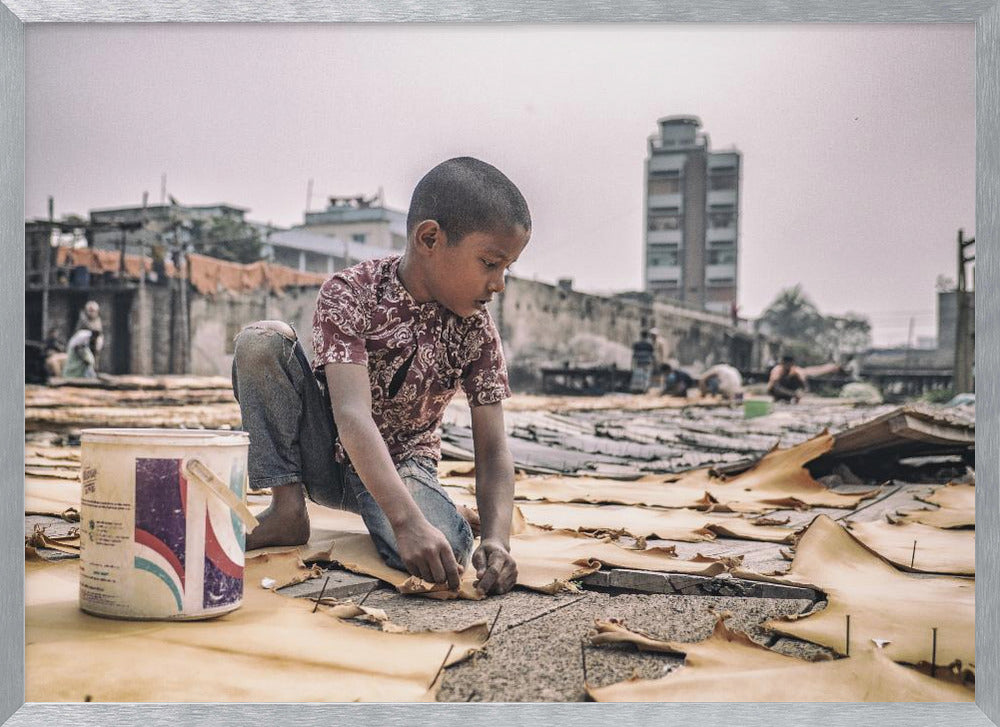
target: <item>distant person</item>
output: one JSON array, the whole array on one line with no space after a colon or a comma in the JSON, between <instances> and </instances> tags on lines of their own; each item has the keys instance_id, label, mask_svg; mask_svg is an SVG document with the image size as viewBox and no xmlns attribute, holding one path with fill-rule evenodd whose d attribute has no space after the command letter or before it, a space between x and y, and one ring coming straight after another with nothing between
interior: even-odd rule
<instances>
[{"instance_id":1,"label":"distant person","mask_svg":"<svg viewBox=\"0 0 1000 727\"><path fill-rule=\"evenodd\" d=\"M670 354L668 341L660 335L656 327L649 329L650 339L654 349L654 371L658 370L662 371L662 366L669 362Z\"/></svg>"},{"instance_id":2,"label":"distant person","mask_svg":"<svg viewBox=\"0 0 1000 727\"><path fill-rule=\"evenodd\" d=\"M661 371L664 377L663 387L661 393L666 396L683 397L687 397L689 389L693 388L696 384L695 379L688 373L684 370L674 366L670 363L664 363L661 367Z\"/></svg>"},{"instance_id":3,"label":"distant person","mask_svg":"<svg viewBox=\"0 0 1000 727\"><path fill-rule=\"evenodd\" d=\"M847 376L850 381L855 382L860 380L860 365L855 356L850 355L840 367L841 373Z\"/></svg>"},{"instance_id":4,"label":"distant person","mask_svg":"<svg viewBox=\"0 0 1000 727\"><path fill-rule=\"evenodd\" d=\"M95 300L89 300L80 312L76 326L77 330L90 330L90 331L103 334L103 323L100 316L100 306ZM95 352L99 354L103 344L103 335L98 338L100 348Z\"/></svg>"},{"instance_id":5,"label":"distant person","mask_svg":"<svg viewBox=\"0 0 1000 727\"><path fill-rule=\"evenodd\" d=\"M64 378L76 378L97 379L96 362L97 354L100 349L102 333L86 329L80 329L72 336L67 344L67 358L62 372Z\"/></svg>"},{"instance_id":6,"label":"distant person","mask_svg":"<svg viewBox=\"0 0 1000 727\"><path fill-rule=\"evenodd\" d=\"M67 356L57 329L53 326L49 331L44 343L45 368L48 376L53 377L58 377L62 375L62 370L66 360Z\"/></svg>"},{"instance_id":7,"label":"distant person","mask_svg":"<svg viewBox=\"0 0 1000 727\"><path fill-rule=\"evenodd\" d=\"M633 344L632 351L632 374L629 389L630 393L645 393L650 389L655 356L653 344L648 330L643 330L638 341Z\"/></svg>"},{"instance_id":8,"label":"distant person","mask_svg":"<svg viewBox=\"0 0 1000 727\"><path fill-rule=\"evenodd\" d=\"M717 364L706 370L698 379L698 387L702 396L709 395L719 396L728 401L741 402L743 397L743 383L741 373L734 367L727 364Z\"/></svg>"},{"instance_id":9,"label":"distant person","mask_svg":"<svg viewBox=\"0 0 1000 727\"><path fill-rule=\"evenodd\" d=\"M779 364L773 367L770 373L767 387L767 391L775 401L798 402L806 388L807 376L801 368L795 365L794 357L790 355L784 355Z\"/></svg>"}]
</instances>

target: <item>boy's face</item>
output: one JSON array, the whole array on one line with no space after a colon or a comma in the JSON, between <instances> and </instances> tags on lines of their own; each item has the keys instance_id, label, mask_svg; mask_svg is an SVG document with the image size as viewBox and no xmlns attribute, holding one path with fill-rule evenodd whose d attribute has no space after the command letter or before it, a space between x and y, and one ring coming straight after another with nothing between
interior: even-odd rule
<instances>
[{"instance_id":1,"label":"boy's face","mask_svg":"<svg viewBox=\"0 0 1000 727\"><path fill-rule=\"evenodd\" d=\"M519 225L504 232L474 232L466 235L456 244L435 246L428 285L435 300L449 310L462 317L469 317L486 308L495 294L504 291L506 271L518 258L529 240L530 232Z\"/></svg>"}]
</instances>

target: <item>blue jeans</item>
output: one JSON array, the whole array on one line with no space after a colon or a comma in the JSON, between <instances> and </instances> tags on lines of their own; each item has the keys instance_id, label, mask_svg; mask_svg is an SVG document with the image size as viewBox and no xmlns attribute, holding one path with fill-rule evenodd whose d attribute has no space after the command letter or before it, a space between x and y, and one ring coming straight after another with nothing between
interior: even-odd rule
<instances>
[{"instance_id":1,"label":"blue jeans","mask_svg":"<svg viewBox=\"0 0 1000 727\"><path fill-rule=\"evenodd\" d=\"M248 459L249 481L251 490L301 484L309 498L318 504L355 513L361 515L379 554L388 566L401 570L407 570L399 557L395 535L387 518L352 466L335 462L334 451L337 433L324 380L314 374L296 337L260 323L247 326L236 336L232 375L234 394L240 405L243 429L249 433L250 442ZM425 518L445 535L459 564L465 565L472 550L473 536L469 525L438 481L436 461L426 457L412 457L399 462L396 470Z\"/></svg>"}]
</instances>

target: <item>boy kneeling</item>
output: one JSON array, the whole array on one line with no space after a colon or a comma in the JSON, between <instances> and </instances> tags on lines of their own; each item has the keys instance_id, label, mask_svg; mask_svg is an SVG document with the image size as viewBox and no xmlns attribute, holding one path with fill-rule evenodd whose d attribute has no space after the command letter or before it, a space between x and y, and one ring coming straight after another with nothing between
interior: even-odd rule
<instances>
[{"instance_id":1,"label":"boy kneeling","mask_svg":"<svg viewBox=\"0 0 1000 727\"><path fill-rule=\"evenodd\" d=\"M333 275L320 289L313 325L314 360L310 366L291 326L275 320L248 325L237 335L233 369L233 386L250 439L249 476L251 489L271 488L274 499L247 540L247 548L305 543L310 535L305 496L319 504L360 514L385 564L455 589L474 543L471 528L436 479L441 443L436 431L448 403L461 384L471 406L481 544L472 557L481 591L504 594L516 583L517 567L508 551L514 487L513 463L506 442L501 401L511 395L499 334L486 308L494 294L504 291L506 271L529 242L531 223L527 204L516 186L493 166L468 157L447 160L430 171L415 187L407 219L407 249L402 256L363 262Z\"/></svg>"}]
</instances>

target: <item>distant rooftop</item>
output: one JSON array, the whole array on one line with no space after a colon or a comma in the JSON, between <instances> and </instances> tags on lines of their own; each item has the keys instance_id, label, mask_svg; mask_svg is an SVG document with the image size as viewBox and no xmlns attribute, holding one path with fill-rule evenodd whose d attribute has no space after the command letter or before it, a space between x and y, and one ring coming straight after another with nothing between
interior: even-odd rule
<instances>
[{"instance_id":1,"label":"distant rooftop","mask_svg":"<svg viewBox=\"0 0 1000 727\"><path fill-rule=\"evenodd\" d=\"M334 256L359 260L375 259L399 253L395 251L366 244L362 244L327 235L318 234L302 228L294 228L289 230L272 231L266 241L272 246L277 246Z\"/></svg>"},{"instance_id":2,"label":"distant rooftop","mask_svg":"<svg viewBox=\"0 0 1000 727\"><path fill-rule=\"evenodd\" d=\"M386 207L380 194L369 197L360 195L352 197L330 197L328 206L325 210L305 213L305 226L332 224L372 222L387 222L398 228L405 227L406 213Z\"/></svg>"},{"instance_id":3,"label":"distant rooftop","mask_svg":"<svg viewBox=\"0 0 1000 727\"><path fill-rule=\"evenodd\" d=\"M700 127L702 123L698 116L690 115L671 115L669 116L662 117L656 122L660 125L671 124L669 125L684 124L692 125Z\"/></svg>"},{"instance_id":4,"label":"distant rooftop","mask_svg":"<svg viewBox=\"0 0 1000 727\"><path fill-rule=\"evenodd\" d=\"M197 217L223 215L232 215L242 219L249 208L241 207L225 203L201 205L163 204L146 205L145 212L149 218L159 218L169 215L172 211ZM145 209L141 206L132 206L130 207L100 208L90 210L90 216L92 220L135 217L141 215Z\"/></svg>"}]
</instances>

